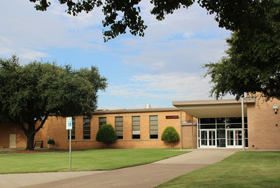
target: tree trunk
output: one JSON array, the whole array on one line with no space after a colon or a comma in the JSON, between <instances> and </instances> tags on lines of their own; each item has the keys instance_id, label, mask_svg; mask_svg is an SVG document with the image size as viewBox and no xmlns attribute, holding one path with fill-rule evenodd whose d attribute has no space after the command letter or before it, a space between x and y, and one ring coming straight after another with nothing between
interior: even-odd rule
<instances>
[{"instance_id":1,"label":"tree trunk","mask_svg":"<svg viewBox=\"0 0 280 188\"><path fill-rule=\"evenodd\" d=\"M171 148L173 148L173 141L169 141L170 147Z\"/></svg>"},{"instance_id":2,"label":"tree trunk","mask_svg":"<svg viewBox=\"0 0 280 188\"><path fill-rule=\"evenodd\" d=\"M30 135L28 135L27 138L26 150L34 150L34 136L36 135L32 134Z\"/></svg>"},{"instance_id":3,"label":"tree trunk","mask_svg":"<svg viewBox=\"0 0 280 188\"><path fill-rule=\"evenodd\" d=\"M35 129L35 126L37 121L27 123L27 128L25 128L24 124L22 122L19 124L21 129L22 129L26 136L27 137L26 150L34 150L34 139L35 135L43 126L45 122L48 117L48 114L46 114L44 120L42 121L41 122L39 126ZM34 119L33 117L32 119Z\"/></svg>"}]
</instances>

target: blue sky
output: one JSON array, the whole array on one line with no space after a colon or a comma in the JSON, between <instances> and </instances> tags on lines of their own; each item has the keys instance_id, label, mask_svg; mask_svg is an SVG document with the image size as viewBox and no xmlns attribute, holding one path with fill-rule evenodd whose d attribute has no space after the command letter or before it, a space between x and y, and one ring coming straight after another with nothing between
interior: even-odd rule
<instances>
[{"instance_id":1,"label":"blue sky","mask_svg":"<svg viewBox=\"0 0 280 188\"><path fill-rule=\"evenodd\" d=\"M18 55L21 64L25 64L32 60L56 61L58 65L70 64L76 68L98 66L101 75L107 78L109 85L105 92L99 92L98 108L115 109L125 108L127 109L144 108L146 104L150 104L152 108L161 107L172 107L172 100L192 100L209 99L211 86L208 78L202 77L206 70L202 68L203 64L217 61L224 55L224 51L228 48L225 41L230 35L229 31L218 27L213 15L207 15L207 11L195 4L188 9L177 10L174 14L166 16L165 20L160 22L156 20L154 15L149 13L152 8L148 0L141 3L142 15L148 28L145 33L145 37L132 36L129 32L105 43L103 42L102 29L102 21L104 17L101 9L96 9L88 14L83 13L76 17L70 16L65 13L66 7L58 4L56 0L51 0L52 4L46 13L34 10L34 4L26 0L9 0L1 2L0 11L0 57L9 58L14 54Z\"/></svg>"}]
</instances>

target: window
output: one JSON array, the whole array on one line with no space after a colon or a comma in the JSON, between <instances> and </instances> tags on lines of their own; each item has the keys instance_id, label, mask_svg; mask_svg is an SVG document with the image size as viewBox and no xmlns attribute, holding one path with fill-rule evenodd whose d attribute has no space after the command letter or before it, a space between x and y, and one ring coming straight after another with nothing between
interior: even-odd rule
<instances>
[{"instance_id":1,"label":"window","mask_svg":"<svg viewBox=\"0 0 280 188\"><path fill-rule=\"evenodd\" d=\"M99 117L99 128L104 124L106 124L106 117Z\"/></svg>"},{"instance_id":2,"label":"window","mask_svg":"<svg viewBox=\"0 0 280 188\"><path fill-rule=\"evenodd\" d=\"M132 119L132 139L140 139L140 116L133 116Z\"/></svg>"},{"instance_id":3,"label":"window","mask_svg":"<svg viewBox=\"0 0 280 188\"><path fill-rule=\"evenodd\" d=\"M158 116L156 115L151 115L150 118L150 139L158 139Z\"/></svg>"},{"instance_id":4,"label":"window","mask_svg":"<svg viewBox=\"0 0 280 188\"><path fill-rule=\"evenodd\" d=\"M83 118L83 139L90 139L90 134L91 120L90 118Z\"/></svg>"},{"instance_id":5,"label":"window","mask_svg":"<svg viewBox=\"0 0 280 188\"><path fill-rule=\"evenodd\" d=\"M121 116L117 117L115 117L115 127L117 138L118 139L123 139L123 117Z\"/></svg>"},{"instance_id":6,"label":"window","mask_svg":"<svg viewBox=\"0 0 280 188\"><path fill-rule=\"evenodd\" d=\"M75 119L76 118L72 117L72 124L71 137L72 140L75 140ZM67 130L67 137L69 141L69 130Z\"/></svg>"},{"instance_id":7,"label":"window","mask_svg":"<svg viewBox=\"0 0 280 188\"><path fill-rule=\"evenodd\" d=\"M216 127L215 120L216 122L215 118L201 118L200 121L200 128L203 129L215 129Z\"/></svg>"}]
</instances>

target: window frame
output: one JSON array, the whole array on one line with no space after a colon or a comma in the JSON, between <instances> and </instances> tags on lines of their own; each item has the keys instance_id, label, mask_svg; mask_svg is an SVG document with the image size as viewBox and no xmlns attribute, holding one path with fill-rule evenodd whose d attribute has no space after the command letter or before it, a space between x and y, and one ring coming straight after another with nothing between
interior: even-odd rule
<instances>
[{"instance_id":1,"label":"window frame","mask_svg":"<svg viewBox=\"0 0 280 188\"><path fill-rule=\"evenodd\" d=\"M158 115L150 115L149 118L149 135L150 139L158 139L158 126L159 126L158 123ZM153 118L155 118L156 116L156 120L153 120ZM157 133L157 134L153 133L156 131ZM156 129L155 128L156 125Z\"/></svg>"},{"instance_id":2,"label":"window frame","mask_svg":"<svg viewBox=\"0 0 280 188\"><path fill-rule=\"evenodd\" d=\"M141 123L140 116L132 116L132 139L141 139L141 129L140 127ZM139 120L137 119L134 118L139 118ZM139 133L139 134L136 133L140 132ZM137 125L138 124L140 125Z\"/></svg>"},{"instance_id":3,"label":"window frame","mask_svg":"<svg viewBox=\"0 0 280 188\"><path fill-rule=\"evenodd\" d=\"M84 117L83 120L83 140L90 140L91 138L91 118ZM85 120L89 120L90 121L85 121ZM84 129L87 128L88 128L88 130ZM86 123L90 122L89 123L89 124Z\"/></svg>"},{"instance_id":4,"label":"window frame","mask_svg":"<svg viewBox=\"0 0 280 188\"><path fill-rule=\"evenodd\" d=\"M115 130L117 137L117 139L123 139L123 116L115 116ZM121 120L116 120L119 118ZM117 125L118 124L120 125Z\"/></svg>"}]
</instances>

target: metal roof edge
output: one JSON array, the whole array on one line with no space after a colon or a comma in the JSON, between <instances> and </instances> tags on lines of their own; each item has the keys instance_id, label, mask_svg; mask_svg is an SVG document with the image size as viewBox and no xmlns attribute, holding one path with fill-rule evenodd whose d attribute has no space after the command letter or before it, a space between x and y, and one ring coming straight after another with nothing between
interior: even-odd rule
<instances>
[{"instance_id":1,"label":"metal roof edge","mask_svg":"<svg viewBox=\"0 0 280 188\"><path fill-rule=\"evenodd\" d=\"M156 112L173 111L179 111L181 110L175 107L171 107L169 108L156 108L140 109L121 109L113 110L109 110L105 109L107 110L94 111L93 114L93 115L98 114L109 114L126 113L139 113L152 112Z\"/></svg>"},{"instance_id":2,"label":"metal roof edge","mask_svg":"<svg viewBox=\"0 0 280 188\"><path fill-rule=\"evenodd\" d=\"M224 99L220 100L195 100L177 101L172 101L172 105L177 106L197 106L214 105L221 105L236 104L241 103L241 100L238 101L234 99ZM251 103L255 103L256 99L254 98L244 98L244 103L247 104Z\"/></svg>"}]
</instances>

